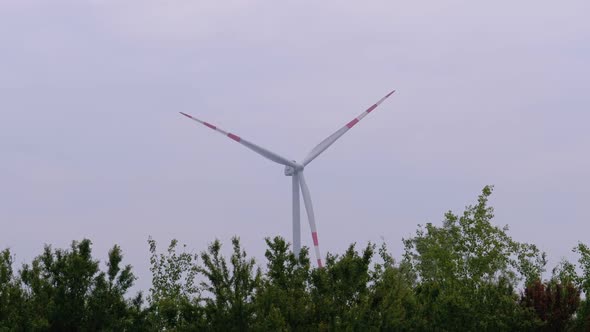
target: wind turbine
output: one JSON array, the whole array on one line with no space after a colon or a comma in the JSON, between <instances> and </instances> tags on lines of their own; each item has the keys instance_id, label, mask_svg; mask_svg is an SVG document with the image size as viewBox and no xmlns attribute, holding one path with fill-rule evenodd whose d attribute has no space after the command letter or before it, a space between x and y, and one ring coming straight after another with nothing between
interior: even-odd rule
<instances>
[{"instance_id":1,"label":"wind turbine","mask_svg":"<svg viewBox=\"0 0 590 332\"><path fill-rule=\"evenodd\" d=\"M218 132L243 145L266 158L277 163L285 166L284 174L292 177L293 227L293 248L295 255L299 254L301 246L300 223L300 187L309 222L318 266L322 268L322 263L314 212L309 189L304 176L304 168L350 129L382 103L386 99L396 91L393 90L351 121L318 144L305 158L302 163L290 160L232 133L225 131L214 125L196 118L190 115L180 112L181 114Z\"/></svg>"}]
</instances>

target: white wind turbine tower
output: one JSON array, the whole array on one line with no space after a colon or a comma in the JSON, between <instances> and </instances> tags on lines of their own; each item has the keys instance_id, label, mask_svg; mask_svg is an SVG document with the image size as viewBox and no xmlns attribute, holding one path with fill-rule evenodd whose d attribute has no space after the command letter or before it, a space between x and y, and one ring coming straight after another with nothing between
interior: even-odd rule
<instances>
[{"instance_id":1,"label":"white wind turbine tower","mask_svg":"<svg viewBox=\"0 0 590 332\"><path fill-rule=\"evenodd\" d=\"M301 247L300 222L300 200L299 189L300 187L309 221L318 266L322 268L322 263L315 219L310 193L304 175L304 168L363 118L375 109L386 99L396 91L393 90L358 116L317 145L305 158L302 163L290 160L248 141L241 137L229 132L227 132L209 123L196 118L182 112L181 114L210 128L222 134L243 145L266 158L285 166L285 176L292 176L293 222L293 249L295 254L298 255Z\"/></svg>"}]
</instances>

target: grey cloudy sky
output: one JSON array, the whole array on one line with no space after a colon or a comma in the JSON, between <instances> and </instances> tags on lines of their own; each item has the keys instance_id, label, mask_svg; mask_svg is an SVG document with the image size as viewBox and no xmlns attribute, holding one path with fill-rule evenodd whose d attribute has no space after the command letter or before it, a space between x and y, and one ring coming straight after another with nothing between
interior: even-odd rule
<instances>
[{"instance_id":1,"label":"grey cloudy sky","mask_svg":"<svg viewBox=\"0 0 590 332\"><path fill-rule=\"evenodd\" d=\"M394 88L398 91L305 170L315 206L322 251L341 252L349 243L385 240L397 257L402 251L401 238L410 236L421 222L438 222L449 208L457 212L475 200L484 184L495 184L496 224L509 224L513 238L534 243L550 254L551 267L579 241L589 242L590 161L589 150L590 27L588 1L321 1L110 1L2 0L0 8L0 248L11 247L21 262L39 254L45 242L61 248L82 237L92 238L97 256L103 260L109 247L118 242L141 279L140 288L149 285L147 237L151 234L162 246L174 237L199 252L216 237L228 243L231 236L238 234L249 252L263 260L263 238L279 234L291 239L290 182L282 168L223 137L180 116L179 111L193 114L293 159L301 160L317 143ZM303 245L310 245L309 227L303 218Z\"/></svg>"}]
</instances>

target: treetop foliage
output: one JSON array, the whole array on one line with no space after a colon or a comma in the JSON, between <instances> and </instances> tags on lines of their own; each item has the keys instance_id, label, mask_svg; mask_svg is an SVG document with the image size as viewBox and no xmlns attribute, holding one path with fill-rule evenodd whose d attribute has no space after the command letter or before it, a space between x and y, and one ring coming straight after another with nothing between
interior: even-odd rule
<instances>
[{"instance_id":1,"label":"treetop foliage","mask_svg":"<svg viewBox=\"0 0 590 332\"><path fill-rule=\"evenodd\" d=\"M405 251L399 262L395 260L384 243L379 246L371 243L359 248L353 243L343 254L327 254L325 268L316 268L311 265L308 248L303 248L297 257L290 249L290 244L280 237L266 238L265 265L260 265L242 248L238 237L231 239L231 256L221 255L222 243L216 239L201 253L193 253L173 239L162 253L154 239L148 238L152 283L147 296L127 294L136 280L131 266L123 264L123 251L117 244L109 251L105 271L101 270L99 261L92 257L91 240L74 241L68 249L55 249L48 245L32 262L15 269L13 255L8 248L0 252L0 331L341 331L590 331L590 248L581 242L573 249L579 258L577 264L563 260L553 270L549 280L541 279L546 267L546 256L535 245L516 241L509 236L507 226L499 227L493 223L494 209L487 204L494 187L485 186L475 205L468 205L461 215L448 211L441 224L428 223L418 228L414 236L403 240Z\"/></svg>"}]
</instances>

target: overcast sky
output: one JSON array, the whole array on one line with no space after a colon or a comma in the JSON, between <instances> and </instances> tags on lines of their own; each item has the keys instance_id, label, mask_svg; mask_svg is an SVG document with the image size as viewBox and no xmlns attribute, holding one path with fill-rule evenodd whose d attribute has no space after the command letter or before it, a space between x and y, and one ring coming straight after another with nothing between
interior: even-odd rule
<instances>
[{"instance_id":1,"label":"overcast sky","mask_svg":"<svg viewBox=\"0 0 590 332\"><path fill-rule=\"evenodd\" d=\"M394 88L397 92L305 169L315 207L322 252L342 252L349 244L386 241L397 258L402 254L401 238L413 235L419 223L440 223L446 210L458 212L475 201L484 184L496 185L492 203L496 210L495 224L508 226L514 239L534 243L549 253L550 270L561 257L575 258L570 249L579 241L590 242L590 93L590 3L586 1L282 1L229 1L1 0L0 9L0 248L11 247L19 262L28 261L41 252L44 242L61 248L85 237L92 239L96 257L105 260L108 248L119 243L140 278L138 288L147 288L150 283L147 237L151 235L163 247L174 237L198 252L217 237L228 245L231 237L239 234L247 251L263 263L264 237L281 235L291 240L291 181L278 166L228 139L179 115L179 111L190 113L292 159L301 160L311 148ZM303 245L312 244L306 217L302 219Z\"/></svg>"}]
</instances>

